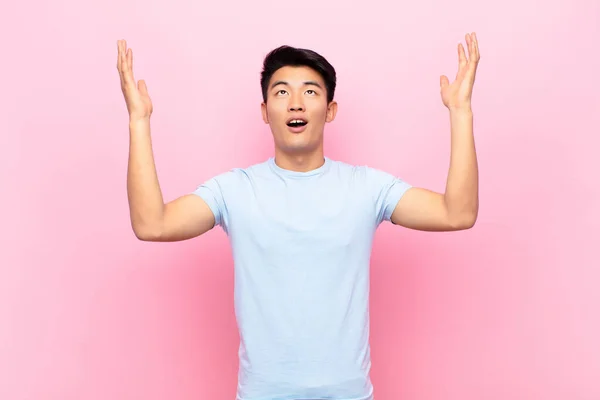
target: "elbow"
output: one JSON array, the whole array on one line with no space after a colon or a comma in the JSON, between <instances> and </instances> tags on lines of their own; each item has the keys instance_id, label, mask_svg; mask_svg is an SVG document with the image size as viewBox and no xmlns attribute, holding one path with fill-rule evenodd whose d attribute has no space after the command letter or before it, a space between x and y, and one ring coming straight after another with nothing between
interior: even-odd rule
<instances>
[{"instance_id":1,"label":"elbow","mask_svg":"<svg viewBox=\"0 0 600 400\"><path fill-rule=\"evenodd\" d=\"M138 240L146 242L155 242L160 241L161 237L160 230L155 228L156 227L146 225L132 224L132 228L135 235Z\"/></svg>"},{"instance_id":2,"label":"elbow","mask_svg":"<svg viewBox=\"0 0 600 400\"><path fill-rule=\"evenodd\" d=\"M466 230L470 229L474 227L476 223L478 215L477 211L476 211L462 213L461 215L453 219L452 226L454 230Z\"/></svg>"},{"instance_id":3,"label":"elbow","mask_svg":"<svg viewBox=\"0 0 600 400\"><path fill-rule=\"evenodd\" d=\"M445 207L447 223L450 230L465 230L473 228L477 221L479 208L479 202L477 197L464 198L460 198L452 200L445 194Z\"/></svg>"},{"instance_id":4,"label":"elbow","mask_svg":"<svg viewBox=\"0 0 600 400\"><path fill-rule=\"evenodd\" d=\"M473 215L468 216L463 223L462 228L463 230L467 230L472 228L474 227L477 220L477 215L475 214L471 214Z\"/></svg>"}]
</instances>

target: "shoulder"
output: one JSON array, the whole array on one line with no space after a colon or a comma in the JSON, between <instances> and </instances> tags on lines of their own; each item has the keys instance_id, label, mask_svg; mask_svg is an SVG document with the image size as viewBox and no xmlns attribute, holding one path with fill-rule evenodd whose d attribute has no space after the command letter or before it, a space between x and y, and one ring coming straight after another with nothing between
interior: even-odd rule
<instances>
[{"instance_id":1,"label":"shoulder","mask_svg":"<svg viewBox=\"0 0 600 400\"><path fill-rule=\"evenodd\" d=\"M253 179L253 177L258 176L266 172L267 168L267 162L260 162L262 163L257 163L244 167L233 167L226 171L220 173L211 178L210 181L223 186L237 185L245 181L249 181Z\"/></svg>"},{"instance_id":2,"label":"shoulder","mask_svg":"<svg viewBox=\"0 0 600 400\"><path fill-rule=\"evenodd\" d=\"M332 171L353 180L359 181L364 184L388 182L393 181L398 178L394 175L381 169L365 164L354 164L342 161L335 160L331 160L332 166Z\"/></svg>"}]
</instances>

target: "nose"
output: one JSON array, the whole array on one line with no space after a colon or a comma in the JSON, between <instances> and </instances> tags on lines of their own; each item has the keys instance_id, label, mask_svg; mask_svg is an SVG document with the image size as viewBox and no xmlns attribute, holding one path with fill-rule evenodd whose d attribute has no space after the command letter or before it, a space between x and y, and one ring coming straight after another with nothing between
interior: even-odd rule
<instances>
[{"instance_id":1,"label":"nose","mask_svg":"<svg viewBox=\"0 0 600 400\"><path fill-rule=\"evenodd\" d=\"M291 96L290 98L290 102L288 107L289 111L304 111L305 109L302 100L301 96Z\"/></svg>"}]
</instances>

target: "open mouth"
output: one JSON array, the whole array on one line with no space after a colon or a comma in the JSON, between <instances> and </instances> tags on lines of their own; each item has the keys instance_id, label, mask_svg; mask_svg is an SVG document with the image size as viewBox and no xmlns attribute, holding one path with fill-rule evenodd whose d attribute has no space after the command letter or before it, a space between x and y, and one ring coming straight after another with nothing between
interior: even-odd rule
<instances>
[{"instance_id":1,"label":"open mouth","mask_svg":"<svg viewBox=\"0 0 600 400\"><path fill-rule=\"evenodd\" d=\"M287 122L287 126L294 128L299 128L304 126L308 123L306 120L300 119L292 119Z\"/></svg>"}]
</instances>

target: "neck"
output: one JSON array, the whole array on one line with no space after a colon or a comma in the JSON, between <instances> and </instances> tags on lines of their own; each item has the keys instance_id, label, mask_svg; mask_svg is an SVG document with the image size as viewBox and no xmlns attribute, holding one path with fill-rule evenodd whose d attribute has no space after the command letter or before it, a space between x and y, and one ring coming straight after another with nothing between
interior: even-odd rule
<instances>
[{"instance_id":1,"label":"neck","mask_svg":"<svg viewBox=\"0 0 600 400\"><path fill-rule=\"evenodd\" d=\"M324 162L324 153L322 148L319 148L314 151L304 153L287 153L279 149L275 149L275 163L281 168L292 171L299 172L307 172L323 166Z\"/></svg>"}]
</instances>

